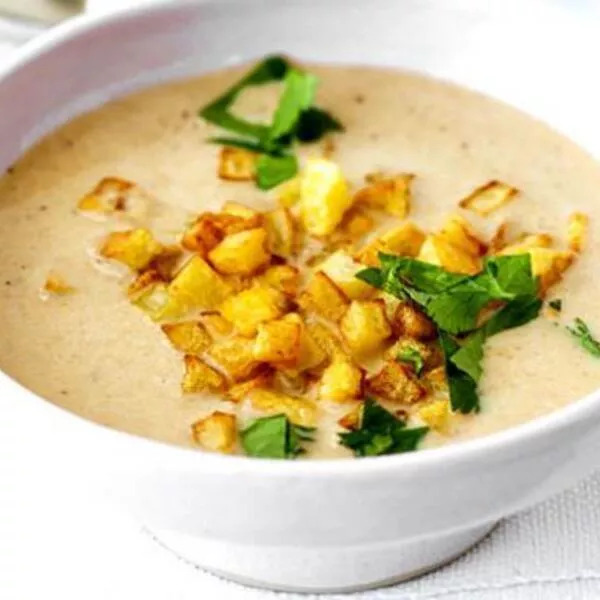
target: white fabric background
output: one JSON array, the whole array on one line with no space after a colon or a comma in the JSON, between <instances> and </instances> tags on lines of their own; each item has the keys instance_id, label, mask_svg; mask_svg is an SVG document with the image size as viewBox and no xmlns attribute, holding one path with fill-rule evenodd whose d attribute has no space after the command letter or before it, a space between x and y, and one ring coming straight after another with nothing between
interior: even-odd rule
<instances>
[{"instance_id":1,"label":"white fabric background","mask_svg":"<svg viewBox=\"0 0 600 600\"><path fill-rule=\"evenodd\" d=\"M179 559L161 547L144 531L104 500L91 501L70 481L61 479L59 464L40 471L40 449L13 433L11 422L18 418L18 410L6 399L0 398L0 598L7 600L31 600L41 598L68 600L190 600L194 599L271 600L295 600L309 597L247 589L209 575ZM405 584L352 596L361 600L538 600L583 600L600 598L600 474L563 495L501 524L492 534L465 557L438 572ZM26 28L15 28L0 21L0 59L32 32ZM593 0L573 2L563 0L562 4L593 19L597 6ZM135 0L88 0L92 10L106 10L140 2ZM324 600L342 599L349 596L322 596Z\"/></svg>"}]
</instances>

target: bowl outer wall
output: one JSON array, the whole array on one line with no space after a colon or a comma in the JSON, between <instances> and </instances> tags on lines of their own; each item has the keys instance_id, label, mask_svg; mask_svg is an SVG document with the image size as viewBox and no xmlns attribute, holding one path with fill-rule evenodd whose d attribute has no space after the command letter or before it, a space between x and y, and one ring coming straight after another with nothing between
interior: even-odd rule
<instances>
[{"instance_id":1,"label":"bowl outer wall","mask_svg":"<svg viewBox=\"0 0 600 600\"><path fill-rule=\"evenodd\" d=\"M440 9L440 2L335 2L292 1L277 5L266 1L212 4L177 2L126 11L120 15L77 19L33 41L0 71L1 128L0 168L8 165L39 138L73 116L127 92L165 80L191 75L281 50L307 60L399 66L429 73L491 94L544 119L598 155L599 127L593 123L600 94L573 66L594 42L580 26L570 28L563 15L547 12L533 48L529 35L538 10L511 2L504 3L501 14L493 15L478 2L462 2L451 10ZM34 428L62 442L46 444L36 437L45 462L71 471L76 481L130 503L138 515L152 526L248 543L311 545L357 544L423 536L497 519L569 485L596 466L600 401L597 394L534 422L486 438L439 450L357 461L280 462L208 455L119 433L88 422L44 402L2 374L0 381L1 396L17 431L29 436ZM345 35L335 35L343 12ZM564 44L553 44L559 31ZM510 25L510 45L505 41Z\"/></svg>"}]
</instances>

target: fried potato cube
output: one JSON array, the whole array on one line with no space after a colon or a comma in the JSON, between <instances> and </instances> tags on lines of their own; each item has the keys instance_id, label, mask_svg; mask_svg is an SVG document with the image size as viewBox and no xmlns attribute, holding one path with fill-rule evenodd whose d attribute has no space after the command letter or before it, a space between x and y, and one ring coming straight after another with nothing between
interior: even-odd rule
<instances>
[{"instance_id":1,"label":"fried potato cube","mask_svg":"<svg viewBox=\"0 0 600 600\"><path fill-rule=\"evenodd\" d=\"M146 270L150 269L155 271L160 275L162 279L166 281L170 280L175 269L183 253L180 247L175 245L171 245L167 246L164 246L160 252L152 259L145 269Z\"/></svg>"},{"instance_id":2,"label":"fried potato cube","mask_svg":"<svg viewBox=\"0 0 600 600\"><path fill-rule=\"evenodd\" d=\"M192 256L182 267L168 286L170 305L166 308L169 315L174 312L181 314L193 309L214 309L221 305L226 298L232 293L231 286L199 256Z\"/></svg>"},{"instance_id":3,"label":"fried potato cube","mask_svg":"<svg viewBox=\"0 0 600 600\"><path fill-rule=\"evenodd\" d=\"M239 336L236 336L215 342L208 350L208 354L213 361L217 363L228 376L233 380L237 382L252 378L260 366L260 362L254 358L254 341L250 339Z\"/></svg>"},{"instance_id":4,"label":"fried potato cube","mask_svg":"<svg viewBox=\"0 0 600 600\"><path fill-rule=\"evenodd\" d=\"M290 208L296 204L300 200L301 186L301 178L297 176L285 182L276 188L278 201L279 205L286 208Z\"/></svg>"},{"instance_id":5,"label":"fried potato cube","mask_svg":"<svg viewBox=\"0 0 600 600\"><path fill-rule=\"evenodd\" d=\"M505 255L520 254L527 253L529 250L537 248L552 248L554 241L552 236L546 233L539 233L535 234L522 234L516 242L510 245L506 245L496 254Z\"/></svg>"},{"instance_id":6,"label":"fried potato cube","mask_svg":"<svg viewBox=\"0 0 600 600\"><path fill-rule=\"evenodd\" d=\"M327 354L317 342L310 330L306 325L300 315L296 313L291 313L286 315L285 319L291 322L301 324L300 348L297 362L294 366L294 370L299 373L303 371L314 369L322 365L327 359Z\"/></svg>"},{"instance_id":7,"label":"fried potato cube","mask_svg":"<svg viewBox=\"0 0 600 600\"><path fill-rule=\"evenodd\" d=\"M181 321L183 322L163 324L161 328L173 347L177 350L189 354L200 355L206 351L210 346L212 342L212 338L202 324L197 321Z\"/></svg>"},{"instance_id":8,"label":"fried potato cube","mask_svg":"<svg viewBox=\"0 0 600 600\"><path fill-rule=\"evenodd\" d=\"M477 236L471 228L469 223L460 215L450 215L446 220L439 234L443 238L451 244L466 253L475 256L481 256L485 254L487 250L487 245L481 240Z\"/></svg>"},{"instance_id":9,"label":"fried potato cube","mask_svg":"<svg viewBox=\"0 0 600 600\"><path fill-rule=\"evenodd\" d=\"M267 231L261 227L228 235L214 248L208 254L208 259L212 265L218 272L228 275L242 275L247 276L251 275L270 262L270 254L266 251Z\"/></svg>"},{"instance_id":10,"label":"fried potato cube","mask_svg":"<svg viewBox=\"0 0 600 600\"><path fill-rule=\"evenodd\" d=\"M518 194L519 190L505 183L493 179L484 185L477 188L470 194L459 202L460 207L465 209L472 210L484 218L512 200Z\"/></svg>"},{"instance_id":11,"label":"fried potato cube","mask_svg":"<svg viewBox=\"0 0 600 600\"><path fill-rule=\"evenodd\" d=\"M440 266L451 272L468 274L472 275L478 273L481 269L481 261L479 256L468 253L451 243L446 239L437 234L431 234L427 236L418 256L419 260Z\"/></svg>"},{"instance_id":12,"label":"fried potato cube","mask_svg":"<svg viewBox=\"0 0 600 600\"><path fill-rule=\"evenodd\" d=\"M149 269L142 272L130 283L127 289L127 296L133 301L150 288L155 285L164 282L164 279L159 272L153 269Z\"/></svg>"},{"instance_id":13,"label":"fried potato cube","mask_svg":"<svg viewBox=\"0 0 600 600\"><path fill-rule=\"evenodd\" d=\"M354 261L352 257L343 250L338 250L329 256L325 261L318 265L318 269L327 275L331 281L340 288L349 299L362 299L374 294L374 289L366 283L358 279L356 275L359 271L363 270L364 266Z\"/></svg>"},{"instance_id":14,"label":"fried potato cube","mask_svg":"<svg viewBox=\"0 0 600 600\"><path fill-rule=\"evenodd\" d=\"M237 432L236 419L235 415L218 411L215 411L209 416L199 420L192 424L192 437L195 443L207 450L226 453L231 453L235 449L237 438Z\"/></svg>"},{"instance_id":15,"label":"fried potato cube","mask_svg":"<svg viewBox=\"0 0 600 600\"><path fill-rule=\"evenodd\" d=\"M361 263L370 266L379 266L379 261L378 254L381 253L395 254L403 256L416 257L419 253L425 239L425 235L422 230L410 222L406 222L395 228L386 232L376 239L371 241L356 254L354 258Z\"/></svg>"},{"instance_id":16,"label":"fried potato cube","mask_svg":"<svg viewBox=\"0 0 600 600\"><path fill-rule=\"evenodd\" d=\"M274 366L287 367L294 366L298 361L300 354L300 348L302 332L302 325L296 321L284 317L284 318L264 323L259 324L257 330L257 336L255 340L253 353L256 360L269 363Z\"/></svg>"},{"instance_id":17,"label":"fried potato cube","mask_svg":"<svg viewBox=\"0 0 600 600\"><path fill-rule=\"evenodd\" d=\"M46 280L43 286L42 291L48 294L57 295L67 295L72 293L76 290L59 274L51 271L47 276Z\"/></svg>"},{"instance_id":18,"label":"fried potato cube","mask_svg":"<svg viewBox=\"0 0 600 600\"><path fill-rule=\"evenodd\" d=\"M287 306L286 296L275 288L256 286L227 298L221 306L221 313L235 328L241 335L252 336L256 333L258 325L281 317L285 313Z\"/></svg>"},{"instance_id":19,"label":"fried potato cube","mask_svg":"<svg viewBox=\"0 0 600 600\"><path fill-rule=\"evenodd\" d=\"M363 407L363 402L360 402L351 410L338 420L338 424L345 429L350 430L355 430L359 428L361 423Z\"/></svg>"},{"instance_id":20,"label":"fried potato cube","mask_svg":"<svg viewBox=\"0 0 600 600\"><path fill-rule=\"evenodd\" d=\"M339 166L335 163L326 159L310 159L301 177L300 196L301 216L305 228L311 235L322 236L330 234L341 221L346 211L352 204L352 198L349 193L347 184Z\"/></svg>"},{"instance_id":21,"label":"fried potato cube","mask_svg":"<svg viewBox=\"0 0 600 600\"><path fill-rule=\"evenodd\" d=\"M265 224L267 232L268 248L271 253L282 258L289 258L295 253L296 245L296 237L295 224L291 213L288 208L281 207L265 213Z\"/></svg>"},{"instance_id":22,"label":"fried potato cube","mask_svg":"<svg viewBox=\"0 0 600 600\"><path fill-rule=\"evenodd\" d=\"M570 250L576 253L580 253L582 250L586 240L589 222L589 218L585 214L576 212L569 216L567 235L568 245Z\"/></svg>"},{"instance_id":23,"label":"fried potato cube","mask_svg":"<svg viewBox=\"0 0 600 600\"><path fill-rule=\"evenodd\" d=\"M212 368L195 355L186 354L184 358L185 368L185 373L181 385L183 394L198 393L204 391L220 392L224 390L226 383L225 379L219 372Z\"/></svg>"},{"instance_id":24,"label":"fried potato cube","mask_svg":"<svg viewBox=\"0 0 600 600\"><path fill-rule=\"evenodd\" d=\"M439 393L448 393L448 386L445 368L444 366L439 366L425 373L423 377L423 382L432 392Z\"/></svg>"},{"instance_id":25,"label":"fried potato cube","mask_svg":"<svg viewBox=\"0 0 600 600\"><path fill-rule=\"evenodd\" d=\"M311 278L306 288L300 295L298 299L299 305L306 311L313 311L327 319L334 321L338 321L344 314L349 303L347 296L326 274L321 271L317 271Z\"/></svg>"},{"instance_id":26,"label":"fried potato cube","mask_svg":"<svg viewBox=\"0 0 600 600\"><path fill-rule=\"evenodd\" d=\"M357 204L363 204L374 208L378 208L400 218L405 218L408 214L410 210L411 196L411 184L414 178L414 174L400 174L390 177L377 177L355 194L354 201Z\"/></svg>"},{"instance_id":27,"label":"fried potato cube","mask_svg":"<svg viewBox=\"0 0 600 600\"><path fill-rule=\"evenodd\" d=\"M130 294L130 299L133 304L142 310L153 320L159 320L163 318L166 306L169 304L169 296L167 286L164 282L154 282L139 289L133 290ZM183 312L181 308L172 303L170 312L175 313ZM139 277L140 279L146 275L146 273Z\"/></svg>"},{"instance_id":28,"label":"fried potato cube","mask_svg":"<svg viewBox=\"0 0 600 600\"><path fill-rule=\"evenodd\" d=\"M438 367L443 361L441 352L436 346L427 344L409 337L401 337L389 348L386 351L384 355L387 359L404 362L398 358L408 351L413 351L417 353L423 361L423 369L428 370Z\"/></svg>"},{"instance_id":29,"label":"fried potato cube","mask_svg":"<svg viewBox=\"0 0 600 600\"><path fill-rule=\"evenodd\" d=\"M222 206L222 213L239 217L245 220L254 220L258 223L263 218L260 212L252 208L240 203L229 201Z\"/></svg>"},{"instance_id":30,"label":"fried potato cube","mask_svg":"<svg viewBox=\"0 0 600 600\"><path fill-rule=\"evenodd\" d=\"M134 271L139 271L148 266L151 261L163 251L163 246L159 242L155 240L150 231L141 228L131 230L110 232L101 245L99 252L105 258L115 260L124 264Z\"/></svg>"},{"instance_id":31,"label":"fried potato cube","mask_svg":"<svg viewBox=\"0 0 600 600\"><path fill-rule=\"evenodd\" d=\"M153 200L144 190L131 181L115 177L102 178L95 188L80 199L77 205L79 211L89 216L109 216L113 214L121 214L135 218L141 219L145 217Z\"/></svg>"},{"instance_id":32,"label":"fried potato cube","mask_svg":"<svg viewBox=\"0 0 600 600\"><path fill-rule=\"evenodd\" d=\"M411 303L405 302L400 302L395 310L392 322L392 326L396 335L399 335L426 341L437 338L437 329L431 320L420 310Z\"/></svg>"},{"instance_id":33,"label":"fried potato cube","mask_svg":"<svg viewBox=\"0 0 600 600\"><path fill-rule=\"evenodd\" d=\"M291 396L283 393L262 389L257 389L252 392L250 397L252 405L256 410L264 411L270 413L280 413L285 414L292 423L306 427L312 427L316 426L317 416L317 406L313 401L303 398Z\"/></svg>"},{"instance_id":34,"label":"fried potato cube","mask_svg":"<svg viewBox=\"0 0 600 600\"><path fill-rule=\"evenodd\" d=\"M257 154L245 149L234 147L225 146L220 150L218 173L220 179L234 181L250 181L254 179Z\"/></svg>"},{"instance_id":35,"label":"fried potato cube","mask_svg":"<svg viewBox=\"0 0 600 600\"><path fill-rule=\"evenodd\" d=\"M232 333L233 329L232 324L228 321L217 311L204 312L200 317L200 320L208 331L212 338L226 336Z\"/></svg>"},{"instance_id":36,"label":"fried potato cube","mask_svg":"<svg viewBox=\"0 0 600 600\"><path fill-rule=\"evenodd\" d=\"M300 282L300 271L295 267L286 264L282 265L275 265L270 267L256 279L259 285L268 286L272 287L282 292L287 296L294 297L298 294Z\"/></svg>"},{"instance_id":37,"label":"fried potato cube","mask_svg":"<svg viewBox=\"0 0 600 600\"><path fill-rule=\"evenodd\" d=\"M499 225L495 231L488 245L488 254L493 255L500 253L507 245L508 229L509 228L508 223L504 222Z\"/></svg>"},{"instance_id":38,"label":"fried potato cube","mask_svg":"<svg viewBox=\"0 0 600 600\"><path fill-rule=\"evenodd\" d=\"M353 300L341 320L340 329L349 347L355 355L361 355L368 354L380 348L383 342L391 336L392 330L385 313L385 303L380 300L369 300L365 301Z\"/></svg>"},{"instance_id":39,"label":"fried potato cube","mask_svg":"<svg viewBox=\"0 0 600 600\"><path fill-rule=\"evenodd\" d=\"M533 275L539 277L539 282L540 294L544 295L547 290L553 285L560 281L564 273L571 265L575 256L573 252L569 251L563 251L547 248L533 248L528 251L531 257L531 267Z\"/></svg>"},{"instance_id":40,"label":"fried potato cube","mask_svg":"<svg viewBox=\"0 0 600 600\"><path fill-rule=\"evenodd\" d=\"M424 387L415 379L411 369L405 365L401 364L394 360L388 360L379 372L367 381L368 390L375 395L392 402L404 404L413 404L418 402L424 397L426 392Z\"/></svg>"},{"instance_id":41,"label":"fried potato cube","mask_svg":"<svg viewBox=\"0 0 600 600\"><path fill-rule=\"evenodd\" d=\"M418 415L424 423L432 429L441 433L447 432L451 415L450 405L448 399L437 399L422 406L418 411Z\"/></svg>"},{"instance_id":42,"label":"fried potato cube","mask_svg":"<svg viewBox=\"0 0 600 600\"><path fill-rule=\"evenodd\" d=\"M317 321L312 321L307 323L306 324L306 330L314 342L322 351L325 355L326 358L332 359L339 354L344 354L343 345L341 339L334 333L332 329L324 324Z\"/></svg>"},{"instance_id":43,"label":"fried potato cube","mask_svg":"<svg viewBox=\"0 0 600 600\"><path fill-rule=\"evenodd\" d=\"M364 377L364 373L361 368L356 365L349 359L338 355L324 371L319 382L319 389L318 393L320 398L337 402L344 402L356 399L362 396Z\"/></svg>"},{"instance_id":44,"label":"fried potato cube","mask_svg":"<svg viewBox=\"0 0 600 600\"><path fill-rule=\"evenodd\" d=\"M370 215L356 207L352 207L346 212L342 221L339 227L339 233L341 237L351 240L356 240L372 231L375 224L374 220Z\"/></svg>"},{"instance_id":45,"label":"fried potato cube","mask_svg":"<svg viewBox=\"0 0 600 600\"><path fill-rule=\"evenodd\" d=\"M258 388L266 388L271 384L273 377L273 371L269 368L267 368L254 377L245 381L232 385L227 391L225 395L226 399L236 403L242 402L252 391Z\"/></svg>"}]
</instances>

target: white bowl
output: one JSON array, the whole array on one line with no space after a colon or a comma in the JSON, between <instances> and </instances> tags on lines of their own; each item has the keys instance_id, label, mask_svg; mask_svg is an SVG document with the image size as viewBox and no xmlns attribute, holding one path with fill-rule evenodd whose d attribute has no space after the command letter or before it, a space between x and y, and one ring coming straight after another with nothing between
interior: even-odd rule
<instances>
[{"instance_id":1,"label":"white bowl","mask_svg":"<svg viewBox=\"0 0 600 600\"><path fill-rule=\"evenodd\" d=\"M600 393L596 393L546 417L494 435L447 448L379 458L341 461L273 461L221 456L171 446L110 430L83 420L41 400L0 373L0 396L11 403L23 432L48 430L54 443L39 446L81 485L109 494L129 508L164 544L193 562L237 580L273 588L309 591L354 590L408 578L451 560L484 536L498 520L570 485L593 468L600 445ZM0 169L11 162L41 136L69 118L137 88L282 50L304 59L407 67L453 80L490 93L542 117L597 154L600 128L594 121L600 96L583 69L574 69L595 45L582 25L575 29L564 15L533 10L533 4L505 2L496 14L480 8L481 2L461 2L461 10L441 9L442 2L337 0L325 2L289 1L283 2L170 3L133 10L114 16L78 19L54 30L26 46L0 73Z\"/></svg>"}]
</instances>

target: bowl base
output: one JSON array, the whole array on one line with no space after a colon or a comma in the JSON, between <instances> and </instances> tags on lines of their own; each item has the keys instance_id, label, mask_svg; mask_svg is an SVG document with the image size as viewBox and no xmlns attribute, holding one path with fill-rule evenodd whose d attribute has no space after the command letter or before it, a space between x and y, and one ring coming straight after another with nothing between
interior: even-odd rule
<instances>
[{"instance_id":1,"label":"bowl base","mask_svg":"<svg viewBox=\"0 0 600 600\"><path fill-rule=\"evenodd\" d=\"M469 550L488 534L498 523L492 522L422 539L363 546L327 547L273 547L225 542L217 542L170 531L148 529L148 533L159 544L193 567L202 569L229 580L248 586L286 592L313 593L347 593L387 586L414 578L448 564Z\"/></svg>"}]
</instances>

